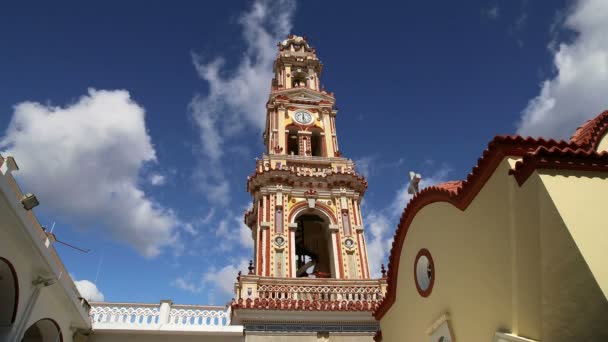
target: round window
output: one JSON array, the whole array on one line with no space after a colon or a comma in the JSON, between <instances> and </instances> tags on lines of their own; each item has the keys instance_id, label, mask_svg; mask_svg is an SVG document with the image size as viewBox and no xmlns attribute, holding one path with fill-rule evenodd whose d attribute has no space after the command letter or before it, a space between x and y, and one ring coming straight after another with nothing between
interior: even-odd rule
<instances>
[{"instance_id":1,"label":"round window","mask_svg":"<svg viewBox=\"0 0 608 342\"><path fill-rule=\"evenodd\" d=\"M418 291L421 296L425 297L429 296L432 290L435 278L435 270L432 257L428 250L423 248L418 253L415 259L414 266L414 273L416 286Z\"/></svg>"}]
</instances>

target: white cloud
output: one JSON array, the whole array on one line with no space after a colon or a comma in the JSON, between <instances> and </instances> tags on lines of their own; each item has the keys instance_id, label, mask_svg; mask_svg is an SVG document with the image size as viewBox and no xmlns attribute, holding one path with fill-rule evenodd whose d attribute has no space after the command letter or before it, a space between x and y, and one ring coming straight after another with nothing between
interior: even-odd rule
<instances>
[{"instance_id":1,"label":"white cloud","mask_svg":"<svg viewBox=\"0 0 608 342\"><path fill-rule=\"evenodd\" d=\"M194 236L198 235L198 231L197 231L192 223L188 222L183 224L183 230L189 234L193 236Z\"/></svg>"},{"instance_id":2,"label":"white cloud","mask_svg":"<svg viewBox=\"0 0 608 342\"><path fill-rule=\"evenodd\" d=\"M164 185L166 181L166 177L160 174L154 173L152 174L150 174L148 178L151 185L157 186Z\"/></svg>"},{"instance_id":3,"label":"white cloud","mask_svg":"<svg viewBox=\"0 0 608 342\"><path fill-rule=\"evenodd\" d=\"M368 260L371 272L371 276L376 278L380 276L380 265L385 262L388 251L386 245L392 241L392 237L389 233L390 229L390 221L387 215L375 211L371 211L365 214L364 221L366 224L366 237L368 256Z\"/></svg>"},{"instance_id":4,"label":"white cloud","mask_svg":"<svg viewBox=\"0 0 608 342\"><path fill-rule=\"evenodd\" d=\"M80 295L88 301L100 302L104 301L104 295L97 287L94 283L88 280L79 280L74 282L80 294Z\"/></svg>"},{"instance_id":5,"label":"white cloud","mask_svg":"<svg viewBox=\"0 0 608 342\"><path fill-rule=\"evenodd\" d=\"M252 249L254 245L254 241L252 235L251 229L240 220L239 221L239 241L241 245L247 248L251 248Z\"/></svg>"},{"instance_id":6,"label":"white cloud","mask_svg":"<svg viewBox=\"0 0 608 342\"><path fill-rule=\"evenodd\" d=\"M372 277L380 277L380 265L386 261L392 245L393 236L398 220L407 204L412 197L407 191L409 183L409 177L408 180L396 193L390 206L384 210L367 210L366 206L362 206L362 211L366 228L365 230L369 263ZM420 189L446 181L449 173L451 169L443 166L429 177L422 176L420 183Z\"/></svg>"},{"instance_id":7,"label":"white cloud","mask_svg":"<svg viewBox=\"0 0 608 342\"><path fill-rule=\"evenodd\" d=\"M189 280L184 277L179 277L170 284L178 288L189 292L196 293L200 293L203 289L202 285L196 284L196 283Z\"/></svg>"},{"instance_id":8,"label":"white cloud","mask_svg":"<svg viewBox=\"0 0 608 342\"><path fill-rule=\"evenodd\" d=\"M250 228L243 223L243 218L237 215L225 218L221 220L215 229L215 235L220 239L216 247L221 251L233 250L235 246L244 247L248 249L252 249L254 244Z\"/></svg>"},{"instance_id":9,"label":"white cloud","mask_svg":"<svg viewBox=\"0 0 608 342\"><path fill-rule=\"evenodd\" d=\"M361 158L356 160L355 159L355 164L360 173L369 177L371 176L372 164L374 164L376 159L375 156L365 156Z\"/></svg>"},{"instance_id":10,"label":"white cloud","mask_svg":"<svg viewBox=\"0 0 608 342\"><path fill-rule=\"evenodd\" d=\"M218 289L224 294L230 295L234 295L234 284L239 270L246 274L246 271L248 267L248 260L243 258L238 261L237 265L227 265L219 270L212 270L208 272L203 275L203 282L211 284Z\"/></svg>"},{"instance_id":11,"label":"white cloud","mask_svg":"<svg viewBox=\"0 0 608 342\"><path fill-rule=\"evenodd\" d=\"M500 9L498 5L496 4L495 4L492 6L482 11L482 15L492 20L497 20L500 16Z\"/></svg>"},{"instance_id":12,"label":"white cloud","mask_svg":"<svg viewBox=\"0 0 608 342\"><path fill-rule=\"evenodd\" d=\"M0 148L7 150L3 153L14 156L20 167L17 177L24 179L25 190L36 193L44 208L70 219L72 223L83 227L99 224L116 239L129 244L146 256L156 256L163 246L171 245L176 242L175 228L180 222L171 210L160 205L146 195L137 185L143 165L156 161L156 155L145 125L145 110L130 98L126 90L99 90L89 89L88 93L70 105L59 107L32 102L23 102L15 106L13 116L5 135L0 140Z\"/></svg>"},{"instance_id":13,"label":"white cloud","mask_svg":"<svg viewBox=\"0 0 608 342\"><path fill-rule=\"evenodd\" d=\"M549 45L555 47L553 61L556 72L554 76L542 82L540 94L531 100L523 112L518 127L518 133L524 135L540 136L556 138L568 138L578 126L588 119L592 118L608 106L606 99L608 92L608 27L608 2L601 0L578 0L565 17L565 21L558 25L563 29L571 30L578 35L570 42L553 43Z\"/></svg>"},{"instance_id":14,"label":"white cloud","mask_svg":"<svg viewBox=\"0 0 608 342\"><path fill-rule=\"evenodd\" d=\"M265 119L265 107L273 75L272 66L277 53L277 42L284 39L291 29L291 19L295 9L295 1L291 0L272 1L268 0L256 0L250 10L241 16L239 22L242 26L245 46L245 51L236 69L225 77L224 59L220 57L208 62L198 54L193 54L193 62L200 77L209 84L209 92L205 95L195 95L190 104L191 115L200 130L200 137L202 148L201 162L205 166L198 168L196 175L203 190L209 199L225 205L229 201L230 188L222 169L221 160L227 140L247 127L262 132Z\"/></svg>"}]
</instances>

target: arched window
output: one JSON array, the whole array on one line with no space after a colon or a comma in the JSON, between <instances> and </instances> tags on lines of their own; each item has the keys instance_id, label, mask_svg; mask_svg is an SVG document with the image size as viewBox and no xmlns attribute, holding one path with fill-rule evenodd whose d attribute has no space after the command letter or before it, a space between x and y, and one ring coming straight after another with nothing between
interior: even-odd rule
<instances>
[{"instance_id":1,"label":"arched window","mask_svg":"<svg viewBox=\"0 0 608 342\"><path fill-rule=\"evenodd\" d=\"M312 129L311 142L311 150L312 156L323 156L323 145L322 141L321 130L317 129Z\"/></svg>"},{"instance_id":2,"label":"arched window","mask_svg":"<svg viewBox=\"0 0 608 342\"><path fill-rule=\"evenodd\" d=\"M295 127L291 127L288 131L287 138L287 153L290 155L298 155L299 153L299 148L298 133L296 128Z\"/></svg>"},{"instance_id":3,"label":"arched window","mask_svg":"<svg viewBox=\"0 0 608 342\"><path fill-rule=\"evenodd\" d=\"M30 326L25 332L23 337L22 342L63 342L63 337L61 331L58 325L54 320L50 319L41 319L35 323Z\"/></svg>"},{"instance_id":4,"label":"arched window","mask_svg":"<svg viewBox=\"0 0 608 342\"><path fill-rule=\"evenodd\" d=\"M17 275L13 266L7 259L0 257L0 303L2 303L0 306L0 329L4 328L10 327L14 322L16 317L18 306L19 289ZM2 333L1 329L0 331L0 338Z\"/></svg>"}]
</instances>

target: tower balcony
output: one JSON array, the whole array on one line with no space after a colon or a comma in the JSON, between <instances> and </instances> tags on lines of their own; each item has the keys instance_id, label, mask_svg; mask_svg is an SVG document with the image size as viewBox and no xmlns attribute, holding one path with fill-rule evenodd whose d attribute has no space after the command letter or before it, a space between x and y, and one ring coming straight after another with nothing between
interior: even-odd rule
<instances>
[{"instance_id":1,"label":"tower balcony","mask_svg":"<svg viewBox=\"0 0 608 342\"><path fill-rule=\"evenodd\" d=\"M294 172L298 175L307 176L325 176L334 173L357 175L353 161L351 159L340 157L329 157L307 156L293 155L276 154L272 155L264 155L262 159L258 159L256 163L256 170L261 173L265 171L276 170L286 170Z\"/></svg>"},{"instance_id":2,"label":"tower balcony","mask_svg":"<svg viewBox=\"0 0 608 342\"><path fill-rule=\"evenodd\" d=\"M247 190L252 194L260 188L265 186L274 185L278 183L290 186L296 184L307 184L308 187L312 184L323 184L326 189L337 187L343 187L352 189L362 195L365 191L368 185L365 177L359 175L356 171L352 160L346 158L336 157L316 157L288 155L264 155L262 159L257 159L255 172L248 177L247 184Z\"/></svg>"},{"instance_id":3,"label":"tower balcony","mask_svg":"<svg viewBox=\"0 0 608 342\"><path fill-rule=\"evenodd\" d=\"M263 277L251 275L241 275L235 285L236 298L232 302L232 309L276 310L305 311L366 311L373 312L384 298L387 285L386 279L339 279L317 278L281 278Z\"/></svg>"}]
</instances>

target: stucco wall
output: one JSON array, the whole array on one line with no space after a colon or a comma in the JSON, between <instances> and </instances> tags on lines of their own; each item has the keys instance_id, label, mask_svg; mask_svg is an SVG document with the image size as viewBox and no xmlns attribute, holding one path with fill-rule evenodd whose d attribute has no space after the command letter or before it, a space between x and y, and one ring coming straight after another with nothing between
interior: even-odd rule
<instances>
[{"instance_id":1,"label":"stucco wall","mask_svg":"<svg viewBox=\"0 0 608 342\"><path fill-rule=\"evenodd\" d=\"M586 172L571 172L567 176L564 171L544 171L541 178L548 191L547 200L541 202L541 214L542 288L542 321L543 341L608 341L608 303L605 296L608 284L608 224L605 218L606 206L605 196L608 192L608 181L605 174ZM548 208L554 203L559 212Z\"/></svg>"},{"instance_id":2,"label":"stucco wall","mask_svg":"<svg viewBox=\"0 0 608 342\"><path fill-rule=\"evenodd\" d=\"M265 335L263 334L259 334L247 335L245 339L246 342L316 342L320 341L327 342L373 342L373 335L357 334L358 335L339 334L331 334L323 336L318 336L315 332L310 334L295 335L293 334L276 335L270 334Z\"/></svg>"},{"instance_id":3,"label":"stucco wall","mask_svg":"<svg viewBox=\"0 0 608 342\"><path fill-rule=\"evenodd\" d=\"M260 334L248 335L244 338L246 342L317 342L317 335L315 332L314 334L300 335L270 335L272 334L264 335Z\"/></svg>"},{"instance_id":4,"label":"stucco wall","mask_svg":"<svg viewBox=\"0 0 608 342\"><path fill-rule=\"evenodd\" d=\"M445 312L452 316L450 323L457 340L464 341L490 341L497 329L511 330L512 301L511 294L512 285L510 276L511 270L509 243L509 212L505 208L509 184L505 176L509 165L504 161L464 213L448 203L440 202L429 205L420 210L412 222L402 251L398 278L396 302L380 322L384 341L428 341L427 328ZM415 255L422 248L427 248L431 253L435 267L435 283L431 294L426 299L420 296L415 286L413 272Z\"/></svg>"},{"instance_id":5,"label":"stucco wall","mask_svg":"<svg viewBox=\"0 0 608 342\"><path fill-rule=\"evenodd\" d=\"M89 342L135 342L139 341L144 342L164 342L168 341L191 342L241 342L245 340L242 336L219 336L197 335L176 334L176 335L161 334L157 332L151 333L119 333L95 332Z\"/></svg>"},{"instance_id":6,"label":"stucco wall","mask_svg":"<svg viewBox=\"0 0 608 342\"><path fill-rule=\"evenodd\" d=\"M0 195L0 238L0 256L5 258L11 262L17 273L19 285L19 300L16 321L12 329L23 320L26 307L34 290L32 282L37 275L48 277L52 274L24 230L4 198ZM57 281L52 285L41 289L40 294L25 325L24 330L37 321L44 318L52 319L60 325L64 342L72 342L72 332L70 328L73 322L77 322L78 315L73 308L60 285ZM8 333L5 329L0 336L5 339Z\"/></svg>"},{"instance_id":7,"label":"stucco wall","mask_svg":"<svg viewBox=\"0 0 608 342\"><path fill-rule=\"evenodd\" d=\"M396 302L380 322L385 341L422 341L430 339L425 332L442 313L449 313L454 339L461 341L490 341L495 331L506 331L535 340L550 341L608 341L608 304L606 297L608 282L608 231L605 217L608 182L605 174L569 171L537 171L520 187L508 173L508 162L503 161L468 208L463 212L447 203L435 203L421 209L412 222L401 255ZM427 248L433 257L435 266L435 285L428 299L421 297L415 287L413 272L415 254L422 248Z\"/></svg>"}]
</instances>

